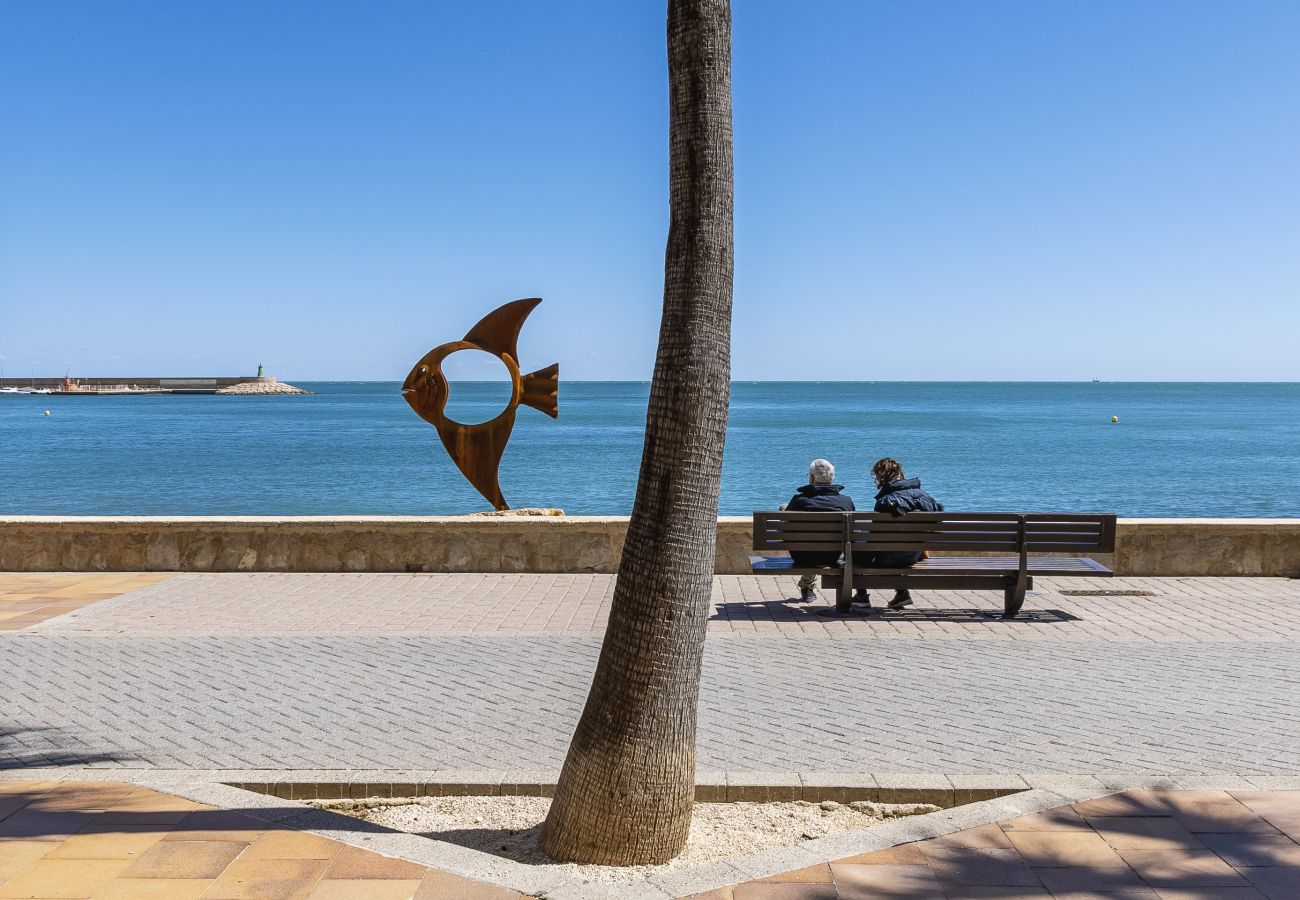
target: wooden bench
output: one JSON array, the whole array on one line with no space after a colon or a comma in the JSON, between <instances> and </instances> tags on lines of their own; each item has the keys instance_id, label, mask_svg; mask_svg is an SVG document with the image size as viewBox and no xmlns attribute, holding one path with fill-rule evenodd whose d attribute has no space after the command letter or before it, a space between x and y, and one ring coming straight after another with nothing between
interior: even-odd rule
<instances>
[{"instance_id":1,"label":"wooden bench","mask_svg":"<svg viewBox=\"0 0 1300 900\"><path fill-rule=\"evenodd\" d=\"M850 614L854 589L1003 590L1005 619L1018 614L1035 575L1106 577L1114 572L1090 558L1032 555L1055 553L1113 553L1116 517L1109 514L908 513L900 516L862 512L754 512L753 513L753 548L758 551L802 551L843 554L841 563L831 567L797 567L790 557L750 556L752 571L757 574L820 574L823 588L835 589L837 614ZM878 568L860 564L866 553L924 551L928 553L991 553L1000 555L980 556L931 555L907 568Z\"/></svg>"}]
</instances>

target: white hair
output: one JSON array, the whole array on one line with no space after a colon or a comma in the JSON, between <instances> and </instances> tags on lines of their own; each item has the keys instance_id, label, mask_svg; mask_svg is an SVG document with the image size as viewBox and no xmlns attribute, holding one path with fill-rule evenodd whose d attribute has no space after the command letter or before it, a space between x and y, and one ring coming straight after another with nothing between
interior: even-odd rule
<instances>
[{"instance_id":1,"label":"white hair","mask_svg":"<svg viewBox=\"0 0 1300 900\"><path fill-rule=\"evenodd\" d=\"M832 463L825 459L818 458L812 461L809 466L809 471L812 482L820 484L828 484L834 481L835 477L835 469Z\"/></svg>"}]
</instances>

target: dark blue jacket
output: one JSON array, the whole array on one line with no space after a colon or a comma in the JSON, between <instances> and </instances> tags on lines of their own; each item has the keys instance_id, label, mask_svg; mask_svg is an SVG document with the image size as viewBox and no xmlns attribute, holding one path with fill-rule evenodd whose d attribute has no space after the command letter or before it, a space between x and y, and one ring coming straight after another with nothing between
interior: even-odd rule
<instances>
[{"instance_id":1,"label":"dark blue jacket","mask_svg":"<svg viewBox=\"0 0 1300 900\"><path fill-rule=\"evenodd\" d=\"M842 493L844 489L842 485L834 484L807 484L799 488L797 492L786 505L787 511L854 511L855 507L851 497ZM840 552L794 552L790 554L796 566L836 566L840 558Z\"/></svg>"},{"instance_id":2,"label":"dark blue jacket","mask_svg":"<svg viewBox=\"0 0 1300 900\"><path fill-rule=\"evenodd\" d=\"M808 484L800 487L785 508L790 511L854 511L855 506L851 497L842 493L844 486L836 484Z\"/></svg>"},{"instance_id":3,"label":"dark blue jacket","mask_svg":"<svg viewBox=\"0 0 1300 900\"><path fill-rule=\"evenodd\" d=\"M875 497L874 512L898 515L909 512L940 512L944 509L943 505L921 488L919 479L899 479L882 487ZM855 555L855 564L881 568L904 568L915 564L921 557L920 552L901 551L865 554L860 558Z\"/></svg>"},{"instance_id":4,"label":"dark blue jacket","mask_svg":"<svg viewBox=\"0 0 1300 900\"><path fill-rule=\"evenodd\" d=\"M874 511L878 513L887 513L895 515L913 511L928 512L940 512L944 510L943 505L921 488L919 479L912 478L896 480L882 487L876 495Z\"/></svg>"}]
</instances>

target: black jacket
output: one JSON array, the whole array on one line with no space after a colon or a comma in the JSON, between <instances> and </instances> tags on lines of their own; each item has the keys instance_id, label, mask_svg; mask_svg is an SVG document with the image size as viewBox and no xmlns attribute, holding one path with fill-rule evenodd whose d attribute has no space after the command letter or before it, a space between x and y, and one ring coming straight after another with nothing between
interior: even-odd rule
<instances>
[{"instance_id":1,"label":"black jacket","mask_svg":"<svg viewBox=\"0 0 1300 900\"><path fill-rule=\"evenodd\" d=\"M854 511L855 507L851 497L842 493L844 486L836 484L807 484L799 488L797 492L786 505L787 511ZM840 558L840 552L796 552L790 554L796 566L836 566Z\"/></svg>"},{"instance_id":2,"label":"black jacket","mask_svg":"<svg viewBox=\"0 0 1300 900\"><path fill-rule=\"evenodd\" d=\"M800 487L785 508L790 511L854 511L855 507L852 498L842 493L844 486L836 484L808 484Z\"/></svg>"},{"instance_id":3,"label":"black jacket","mask_svg":"<svg viewBox=\"0 0 1300 900\"><path fill-rule=\"evenodd\" d=\"M896 480L882 487L875 497L874 511L878 513L887 513L895 515L913 511L926 512L943 512L943 505L921 488L919 479L912 478Z\"/></svg>"}]
</instances>

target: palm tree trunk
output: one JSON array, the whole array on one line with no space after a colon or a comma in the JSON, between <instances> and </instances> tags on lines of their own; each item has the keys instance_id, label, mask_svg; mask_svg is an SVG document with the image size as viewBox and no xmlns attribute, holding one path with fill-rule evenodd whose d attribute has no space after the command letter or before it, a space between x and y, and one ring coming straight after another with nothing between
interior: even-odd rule
<instances>
[{"instance_id":1,"label":"palm tree trunk","mask_svg":"<svg viewBox=\"0 0 1300 900\"><path fill-rule=\"evenodd\" d=\"M685 845L693 806L699 680L714 569L716 522L729 396L733 250L733 187L730 65L730 10L728 0L669 0L667 40L670 90L670 228L666 251L664 304L637 491L600 658L584 711L573 737L541 839L542 850L556 859L612 865L660 863L675 857Z\"/></svg>"}]
</instances>

